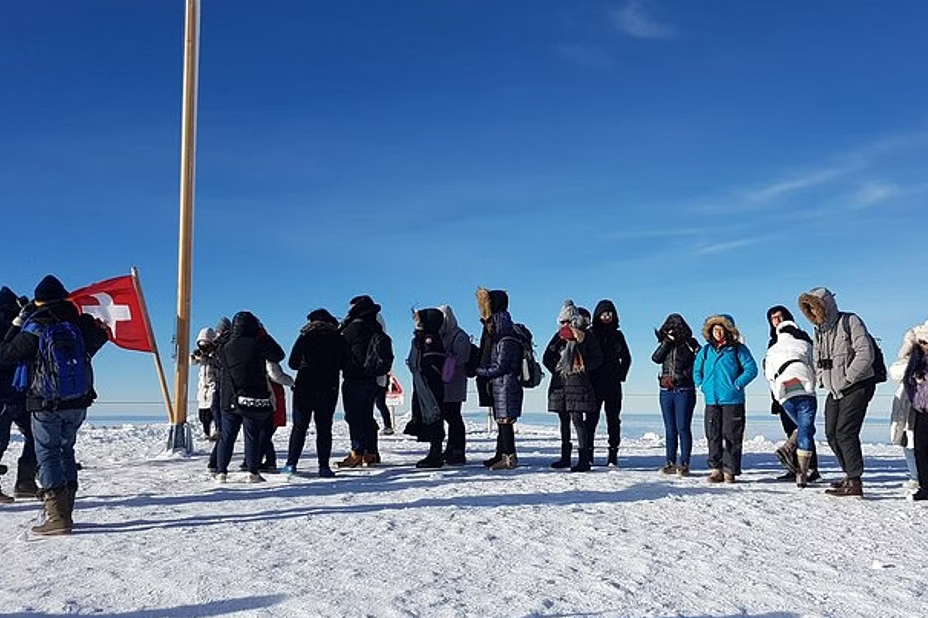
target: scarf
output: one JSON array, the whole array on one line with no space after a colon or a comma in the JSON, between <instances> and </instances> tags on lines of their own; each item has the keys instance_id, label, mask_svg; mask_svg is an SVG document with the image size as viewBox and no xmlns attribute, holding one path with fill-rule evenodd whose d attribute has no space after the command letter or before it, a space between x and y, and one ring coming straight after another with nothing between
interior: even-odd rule
<instances>
[{"instance_id":1,"label":"scarf","mask_svg":"<svg viewBox=\"0 0 928 618\"><path fill-rule=\"evenodd\" d=\"M569 375L581 373L585 371L585 364L579 349L579 344L582 343L585 336L585 332L564 324L558 332L559 337L566 342L555 369L562 377Z\"/></svg>"}]
</instances>

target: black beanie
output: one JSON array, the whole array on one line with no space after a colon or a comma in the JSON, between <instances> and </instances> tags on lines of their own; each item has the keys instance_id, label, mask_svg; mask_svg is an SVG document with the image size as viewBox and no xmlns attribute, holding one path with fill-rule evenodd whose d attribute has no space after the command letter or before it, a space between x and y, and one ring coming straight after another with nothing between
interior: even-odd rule
<instances>
[{"instance_id":1,"label":"black beanie","mask_svg":"<svg viewBox=\"0 0 928 618\"><path fill-rule=\"evenodd\" d=\"M314 321L322 322L337 326L338 325L338 321L330 312L323 308L321 308L313 311L308 314L307 319L311 322L316 322Z\"/></svg>"},{"instance_id":2,"label":"black beanie","mask_svg":"<svg viewBox=\"0 0 928 618\"><path fill-rule=\"evenodd\" d=\"M40 303L44 303L63 300L67 298L68 292L58 278L52 275L47 275L39 282L34 291L34 300Z\"/></svg>"}]
</instances>

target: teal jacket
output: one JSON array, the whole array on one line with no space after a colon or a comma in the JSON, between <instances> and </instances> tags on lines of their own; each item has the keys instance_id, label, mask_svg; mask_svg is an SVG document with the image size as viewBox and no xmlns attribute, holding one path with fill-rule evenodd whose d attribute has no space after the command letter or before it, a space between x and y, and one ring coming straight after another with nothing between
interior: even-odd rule
<instances>
[{"instance_id":1,"label":"teal jacket","mask_svg":"<svg viewBox=\"0 0 928 618\"><path fill-rule=\"evenodd\" d=\"M732 405L745 403L744 389L757 375L758 371L756 363L748 348L742 343L727 344L717 349L711 344L705 344L695 357L693 375L696 386L701 389L707 405Z\"/></svg>"}]
</instances>

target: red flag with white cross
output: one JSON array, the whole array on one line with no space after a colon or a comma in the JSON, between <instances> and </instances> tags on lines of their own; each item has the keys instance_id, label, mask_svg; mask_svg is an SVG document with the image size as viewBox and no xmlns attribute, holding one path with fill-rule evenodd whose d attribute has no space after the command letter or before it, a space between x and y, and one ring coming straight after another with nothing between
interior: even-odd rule
<instances>
[{"instance_id":1,"label":"red flag with white cross","mask_svg":"<svg viewBox=\"0 0 928 618\"><path fill-rule=\"evenodd\" d=\"M69 298L81 313L88 314L96 318L106 325L109 333L109 338L115 345L127 349L146 352L154 352L149 333L149 327L146 321L146 314L143 310L139 294L132 276L126 275L95 283L71 292Z\"/></svg>"}]
</instances>

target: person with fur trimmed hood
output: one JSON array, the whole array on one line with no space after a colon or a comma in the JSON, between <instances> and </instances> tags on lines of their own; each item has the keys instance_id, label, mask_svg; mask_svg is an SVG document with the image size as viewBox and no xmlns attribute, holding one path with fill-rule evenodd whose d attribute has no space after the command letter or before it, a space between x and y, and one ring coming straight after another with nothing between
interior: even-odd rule
<instances>
[{"instance_id":1,"label":"person with fur trimmed hood","mask_svg":"<svg viewBox=\"0 0 928 618\"><path fill-rule=\"evenodd\" d=\"M917 487L907 498L914 501L928 500L928 321L909 329L906 333L896 361L889 367L889 373L893 380L901 383L894 398L891 420L892 442L903 447L910 475L914 469Z\"/></svg>"},{"instance_id":2,"label":"person with fur trimmed hood","mask_svg":"<svg viewBox=\"0 0 928 618\"><path fill-rule=\"evenodd\" d=\"M630 352L624 335L619 326L619 314L613 302L607 298L598 302L594 309L590 330L595 337L602 351L603 361L600 367L589 369L596 399L593 412L590 418L590 435L594 438L601 408L605 407L608 437L607 465L617 466L617 455L621 440L622 385L626 380L632 361Z\"/></svg>"},{"instance_id":3,"label":"person with fur trimmed hood","mask_svg":"<svg viewBox=\"0 0 928 618\"><path fill-rule=\"evenodd\" d=\"M771 414L778 415L787 440L784 444L777 448L775 452L786 472L777 478L778 481L794 481L799 471L799 464L797 452L797 425L772 392L771 399ZM777 326L784 321L789 321L795 324L795 319L788 307L777 305L768 309L766 313L770 336L768 343L768 351L777 341ZM808 482L813 482L819 479L817 451L813 440L812 445L812 452L807 479ZM804 336L809 336L803 331Z\"/></svg>"},{"instance_id":4,"label":"person with fur trimmed hood","mask_svg":"<svg viewBox=\"0 0 928 618\"><path fill-rule=\"evenodd\" d=\"M691 427L696 400L693 372L695 356L701 349L684 317L677 313L670 313L659 329L654 331L659 345L652 355L652 361L661 365L659 377L660 392L659 399L665 430L665 448L666 464L659 470L665 474L675 474L680 477L689 475L693 440ZM679 463L677 457L678 442L680 454Z\"/></svg>"},{"instance_id":5,"label":"person with fur trimmed hood","mask_svg":"<svg viewBox=\"0 0 928 618\"><path fill-rule=\"evenodd\" d=\"M559 328L545 348L542 362L551 374L548 392L548 410L558 414L561 439L561 457L550 465L554 469L569 468L573 472L585 472L591 470L595 425L592 421L596 404L596 397L590 373L602 365L603 357L597 337L587 334L588 320L580 314L572 300L568 299L564 303L558 315ZM573 424L578 440L578 463L571 467L571 424Z\"/></svg>"},{"instance_id":6,"label":"person with fur trimmed hood","mask_svg":"<svg viewBox=\"0 0 928 618\"><path fill-rule=\"evenodd\" d=\"M442 312L435 307L413 311L413 318L415 329L407 363L413 378L413 393L411 419L404 430L406 434L415 436L418 441L430 443L428 455L416 463L417 468L440 468L445 464L442 449L445 434L443 421L444 385L442 374L445 357L445 350L440 333L444 320Z\"/></svg>"},{"instance_id":7,"label":"person with fur trimmed hood","mask_svg":"<svg viewBox=\"0 0 928 618\"><path fill-rule=\"evenodd\" d=\"M198 382L197 389L198 417L203 429L204 437L211 440L218 439L218 432L215 438L210 428L213 422L213 407L214 395L218 387L218 370L213 353L215 349L215 331L208 326L200 330L196 339L196 348L191 354L191 363L198 365Z\"/></svg>"},{"instance_id":8,"label":"person with fur trimmed hood","mask_svg":"<svg viewBox=\"0 0 928 618\"><path fill-rule=\"evenodd\" d=\"M455 314L449 305L441 305L437 308L444 314L440 333L445 350L454 358L454 373L450 376L443 376L448 380L444 385L443 417L448 426L447 447L443 455L445 465L462 465L466 463L465 451L466 441L466 431L462 415L462 405L467 396L467 377L465 368L470 352L470 337L458 324Z\"/></svg>"},{"instance_id":9,"label":"person with fur trimmed hood","mask_svg":"<svg viewBox=\"0 0 928 618\"><path fill-rule=\"evenodd\" d=\"M483 330L481 338L481 359L476 371L477 377L482 380L491 399L493 415L498 427L496 451L493 457L483 462L485 467L495 470L516 468L518 464L513 425L521 415L523 398L523 388L520 381L522 358L521 343L515 338L512 319L508 311L508 296L505 291L479 288L476 294Z\"/></svg>"},{"instance_id":10,"label":"person with fur trimmed hood","mask_svg":"<svg viewBox=\"0 0 928 618\"><path fill-rule=\"evenodd\" d=\"M817 406L815 387L815 372L812 363L812 339L790 319L786 319L782 311L776 310L768 314L774 327L775 340L768 348L764 361L764 371L773 397L797 428L789 437L788 443L796 444L797 469L795 473L795 480L798 487L803 488L807 486L814 451L815 417Z\"/></svg>"},{"instance_id":11,"label":"person with fur trimmed hood","mask_svg":"<svg viewBox=\"0 0 928 618\"><path fill-rule=\"evenodd\" d=\"M745 387L756 377L758 372L755 360L742 340L732 317L724 314L710 316L705 322L702 333L707 342L695 358L693 374L695 385L700 387L705 399L705 428L708 445L708 465L711 470L708 480L714 483L724 481L732 484L740 474L745 423Z\"/></svg>"},{"instance_id":12,"label":"person with fur trimmed hood","mask_svg":"<svg viewBox=\"0 0 928 618\"><path fill-rule=\"evenodd\" d=\"M828 391L824 407L826 437L845 475L844 479L833 484L825 493L840 497L859 497L863 496L861 476L865 467L859 437L869 403L875 392L874 353L866 326L858 315L839 311L833 294L827 288L817 287L799 297L799 306L803 314L814 326L813 360L815 364L817 383Z\"/></svg>"},{"instance_id":13,"label":"person with fur trimmed hood","mask_svg":"<svg viewBox=\"0 0 928 618\"><path fill-rule=\"evenodd\" d=\"M287 474L295 474L304 447L310 422L314 422L316 453L319 477L330 478L335 476L330 466L332 446L332 426L339 395L339 375L345 363L348 345L338 331L338 321L327 309L321 308L311 311L307 316L308 323L302 327L289 355L288 366L297 372L294 386L292 424L286 463L281 472Z\"/></svg>"}]
</instances>

